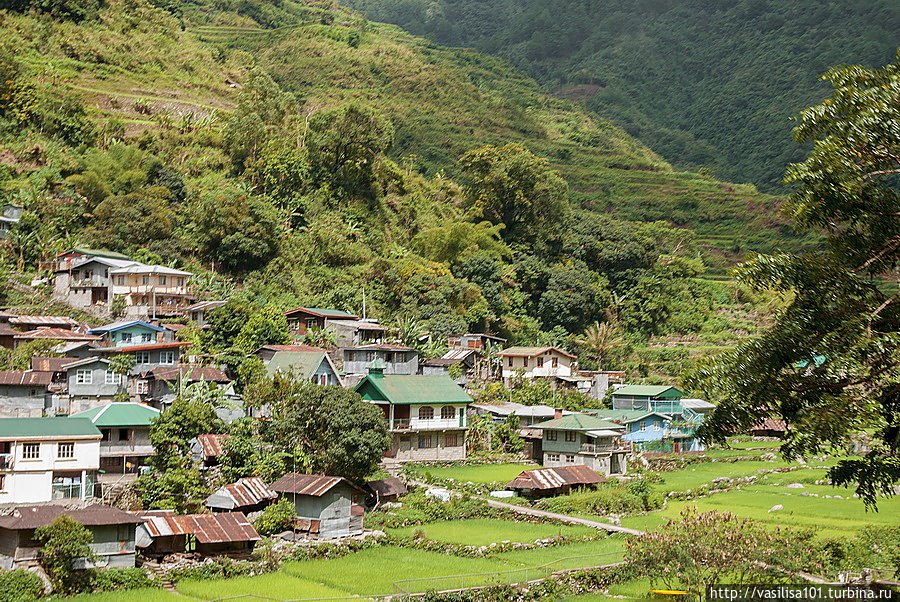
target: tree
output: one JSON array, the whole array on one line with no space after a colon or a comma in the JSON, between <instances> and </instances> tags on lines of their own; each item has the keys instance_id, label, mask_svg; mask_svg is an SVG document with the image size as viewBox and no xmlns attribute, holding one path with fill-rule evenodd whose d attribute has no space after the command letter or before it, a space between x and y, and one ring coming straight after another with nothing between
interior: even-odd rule
<instances>
[{"instance_id":1,"label":"tree","mask_svg":"<svg viewBox=\"0 0 900 602\"><path fill-rule=\"evenodd\" d=\"M82 559L90 561L96 557L89 546L93 541L93 536L90 530L66 514L61 514L50 523L35 529L34 538L42 544L38 554L39 561L57 592L64 593L71 591L75 583L73 576L77 560Z\"/></svg>"},{"instance_id":2,"label":"tree","mask_svg":"<svg viewBox=\"0 0 900 602\"><path fill-rule=\"evenodd\" d=\"M419 344L419 338L426 332L420 321L407 313L396 318L395 323L395 328L397 332L397 336L401 344L411 347L417 347Z\"/></svg>"},{"instance_id":3,"label":"tree","mask_svg":"<svg viewBox=\"0 0 900 602\"><path fill-rule=\"evenodd\" d=\"M609 359L613 352L625 344L625 340L620 331L615 325L608 322L595 322L584 331L583 336L575 341L584 351L586 356L593 361L598 369L608 369Z\"/></svg>"},{"instance_id":4,"label":"tree","mask_svg":"<svg viewBox=\"0 0 900 602\"><path fill-rule=\"evenodd\" d=\"M882 280L896 279L896 266L900 258L900 194L897 187L900 159L900 53L897 62L877 71L853 65L830 70L823 78L835 87L832 97L802 113L794 136L813 145L807 161L789 166L786 181L796 187L786 208L799 228L821 232L828 246L816 254L760 256L739 267L738 279L756 289L772 289L789 300L772 327L698 371L694 384L720 403L699 434L708 440L720 441L733 432L744 432L763 416L780 415L790 424L782 452L788 457L817 453L823 449L845 447L852 434L868 428L877 434L877 442L866 456L841 460L829 471L833 482L844 485L855 484L857 493L871 506L879 494L890 495L900 478L900 306L897 290L880 287Z\"/></svg>"},{"instance_id":5,"label":"tree","mask_svg":"<svg viewBox=\"0 0 900 602\"><path fill-rule=\"evenodd\" d=\"M238 333L234 340L234 346L247 353L251 353L263 345L274 344L290 344L292 337L284 313L276 307L267 307L253 313Z\"/></svg>"},{"instance_id":6,"label":"tree","mask_svg":"<svg viewBox=\"0 0 900 602\"><path fill-rule=\"evenodd\" d=\"M309 460L314 471L359 481L373 473L390 443L385 419L380 409L374 405L363 401L355 392L338 387L314 385L297 379L293 376L279 373L272 378L259 381L244 394L250 404L257 405L269 405L272 409L272 418L263 436L278 450L290 454L300 453Z\"/></svg>"},{"instance_id":7,"label":"tree","mask_svg":"<svg viewBox=\"0 0 900 602\"><path fill-rule=\"evenodd\" d=\"M468 221L455 220L423 230L411 240L411 247L421 255L433 261L454 264L467 259L476 254L499 259L510 255L511 251L501 238L502 225L493 225L486 221L474 223Z\"/></svg>"},{"instance_id":8,"label":"tree","mask_svg":"<svg viewBox=\"0 0 900 602\"><path fill-rule=\"evenodd\" d=\"M779 528L769 529L747 519L741 519L730 513L708 512L699 514L693 507L683 510L678 519L669 521L660 529L626 541L626 561L638 574L647 576L653 584L662 583L667 589L685 589L699 597L705 595L705 585L725 582L734 584L767 583L797 579L793 575L800 571L815 571L821 568L821 555L815 550L812 533L792 533Z\"/></svg>"},{"instance_id":9,"label":"tree","mask_svg":"<svg viewBox=\"0 0 900 602\"><path fill-rule=\"evenodd\" d=\"M189 454L189 441L201 434L221 432L222 428L221 421L217 418L214 407L204 400L182 395L177 397L172 405L155 418L150 428L150 439L155 451L152 461L154 467L160 471L165 471L170 466L180 466L180 460Z\"/></svg>"},{"instance_id":10,"label":"tree","mask_svg":"<svg viewBox=\"0 0 900 602\"><path fill-rule=\"evenodd\" d=\"M311 325L303 335L303 343L307 345L329 349L334 349L338 346L335 332L333 328L322 327Z\"/></svg>"},{"instance_id":11,"label":"tree","mask_svg":"<svg viewBox=\"0 0 900 602\"><path fill-rule=\"evenodd\" d=\"M264 536L272 535L293 528L294 522L296 515L294 504L288 497L282 497L281 499L265 508L261 514L254 520L253 524L258 533Z\"/></svg>"},{"instance_id":12,"label":"tree","mask_svg":"<svg viewBox=\"0 0 900 602\"><path fill-rule=\"evenodd\" d=\"M496 225L504 224L503 236L507 240L533 240L534 232L541 232L549 236L553 236L553 224L559 222L566 207L567 186L562 178L551 169L545 159L536 156L525 148L514 143L499 147L489 145L467 152L460 160L461 169L472 181L466 189L466 203L472 214L481 217Z\"/></svg>"},{"instance_id":13,"label":"tree","mask_svg":"<svg viewBox=\"0 0 900 602\"><path fill-rule=\"evenodd\" d=\"M26 370L30 368L32 358L37 357L58 357L60 354L52 350L63 343L62 341L51 339L36 339L26 342L16 347L10 354L10 370Z\"/></svg>"}]
</instances>

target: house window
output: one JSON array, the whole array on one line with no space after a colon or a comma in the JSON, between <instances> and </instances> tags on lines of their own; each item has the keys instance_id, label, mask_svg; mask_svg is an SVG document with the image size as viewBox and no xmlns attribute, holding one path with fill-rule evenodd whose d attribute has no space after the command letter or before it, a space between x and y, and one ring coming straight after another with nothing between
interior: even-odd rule
<instances>
[{"instance_id":1,"label":"house window","mask_svg":"<svg viewBox=\"0 0 900 602\"><path fill-rule=\"evenodd\" d=\"M365 357L365 361L367 362L371 362L375 360L376 356L375 352L366 352Z\"/></svg>"},{"instance_id":2,"label":"house window","mask_svg":"<svg viewBox=\"0 0 900 602\"><path fill-rule=\"evenodd\" d=\"M25 443L22 447L22 458L26 460L32 460L40 458L40 444L36 443Z\"/></svg>"},{"instance_id":3,"label":"house window","mask_svg":"<svg viewBox=\"0 0 900 602\"><path fill-rule=\"evenodd\" d=\"M443 406L441 409L441 420L452 420L455 415L454 406Z\"/></svg>"},{"instance_id":4,"label":"house window","mask_svg":"<svg viewBox=\"0 0 900 602\"><path fill-rule=\"evenodd\" d=\"M144 342L150 342L152 341L152 337L150 333L143 333L141 336L141 341Z\"/></svg>"},{"instance_id":5,"label":"house window","mask_svg":"<svg viewBox=\"0 0 900 602\"><path fill-rule=\"evenodd\" d=\"M433 441L431 435L422 435L424 436L419 436L418 441L418 445L419 449L429 449L434 447Z\"/></svg>"},{"instance_id":6,"label":"house window","mask_svg":"<svg viewBox=\"0 0 900 602\"><path fill-rule=\"evenodd\" d=\"M524 367L527 368L530 366L530 358L526 357L523 361L524 363Z\"/></svg>"},{"instance_id":7,"label":"house window","mask_svg":"<svg viewBox=\"0 0 900 602\"><path fill-rule=\"evenodd\" d=\"M0 474L0 491L4 491L5 489L5 485L6 475L2 474Z\"/></svg>"},{"instance_id":8,"label":"house window","mask_svg":"<svg viewBox=\"0 0 900 602\"><path fill-rule=\"evenodd\" d=\"M59 442L57 448L57 459L73 459L75 456L75 446L74 442Z\"/></svg>"},{"instance_id":9,"label":"house window","mask_svg":"<svg viewBox=\"0 0 900 602\"><path fill-rule=\"evenodd\" d=\"M121 342L132 342L133 337L132 333L126 333L128 332L124 333L121 333Z\"/></svg>"},{"instance_id":10,"label":"house window","mask_svg":"<svg viewBox=\"0 0 900 602\"><path fill-rule=\"evenodd\" d=\"M544 363L544 359L542 356L537 358L537 367L543 367Z\"/></svg>"},{"instance_id":11,"label":"house window","mask_svg":"<svg viewBox=\"0 0 900 602\"><path fill-rule=\"evenodd\" d=\"M553 368L557 368L558 366L558 358L554 357L553 357L551 361L551 367Z\"/></svg>"},{"instance_id":12,"label":"house window","mask_svg":"<svg viewBox=\"0 0 900 602\"><path fill-rule=\"evenodd\" d=\"M550 462L559 462L560 460L560 455L558 454L547 454L547 461Z\"/></svg>"},{"instance_id":13,"label":"house window","mask_svg":"<svg viewBox=\"0 0 900 602\"><path fill-rule=\"evenodd\" d=\"M576 442L577 440L577 433L573 431L566 431L565 434L565 441L568 442Z\"/></svg>"},{"instance_id":14,"label":"house window","mask_svg":"<svg viewBox=\"0 0 900 602\"><path fill-rule=\"evenodd\" d=\"M123 275L118 275L116 279L116 283L120 286L124 286L125 284L125 276Z\"/></svg>"},{"instance_id":15,"label":"house window","mask_svg":"<svg viewBox=\"0 0 900 602\"><path fill-rule=\"evenodd\" d=\"M575 455L567 455L565 456L567 464L568 463L574 463L575 461Z\"/></svg>"},{"instance_id":16,"label":"house window","mask_svg":"<svg viewBox=\"0 0 900 602\"><path fill-rule=\"evenodd\" d=\"M184 286L185 282L185 278L183 277L179 277L176 279L177 285L177 286L181 287Z\"/></svg>"},{"instance_id":17,"label":"house window","mask_svg":"<svg viewBox=\"0 0 900 602\"><path fill-rule=\"evenodd\" d=\"M430 406L421 406L418 412L418 416L420 420L430 420L434 418L434 409Z\"/></svg>"},{"instance_id":18,"label":"house window","mask_svg":"<svg viewBox=\"0 0 900 602\"><path fill-rule=\"evenodd\" d=\"M653 425L653 430L655 431L659 431L660 429L660 425L658 422L654 422Z\"/></svg>"},{"instance_id":19,"label":"house window","mask_svg":"<svg viewBox=\"0 0 900 602\"><path fill-rule=\"evenodd\" d=\"M160 364L168 365L175 364L175 352L171 351L165 351L160 353Z\"/></svg>"},{"instance_id":20,"label":"house window","mask_svg":"<svg viewBox=\"0 0 900 602\"><path fill-rule=\"evenodd\" d=\"M508 361L508 367L511 368L513 367L513 358L511 357L509 357L507 361Z\"/></svg>"},{"instance_id":21,"label":"house window","mask_svg":"<svg viewBox=\"0 0 900 602\"><path fill-rule=\"evenodd\" d=\"M144 380L136 382L135 388L137 395L144 395L149 394L149 386L148 381Z\"/></svg>"},{"instance_id":22,"label":"house window","mask_svg":"<svg viewBox=\"0 0 900 602\"><path fill-rule=\"evenodd\" d=\"M142 284L145 285L149 285L150 281L150 276L148 275L143 275L142 278Z\"/></svg>"},{"instance_id":23,"label":"house window","mask_svg":"<svg viewBox=\"0 0 900 602\"><path fill-rule=\"evenodd\" d=\"M110 385L118 384L120 381L120 375L116 373L111 370L107 369L105 372L105 378L104 380L105 384Z\"/></svg>"},{"instance_id":24,"label":"house window","mask_svg":"<svg viewBox=\"0 0 900 602\"><path fill-rule=\"evenodd\" d=\"M118 441L131 441L133 438L133 430L125 428L120 428L122 429L118 429Z\"/></svg>"},{"instance_id":25,"label":"house window","mask_svg":"<svg viewBox=\"0 0 900 602\"><path fill-rule=\"evenodd\" d=\"M11 447L11 442L0 442L0 455L7 455L10 453Z\"/></svg>"},{"instance_id":26,"label":"house window","mask_svg":"<svg viewBox=\"0 0 900 602\"><path fill-rule=\"evenodd\" d=\"M109 441L110 439L110 430L108 429L101 429L101 441Z\"/></svg>"},{"instance_id":27,"label":"house window","mask_svg":"<svg viewBox=\"0 0 900 602\"><path fill-rule=\"evenodd\" d=\"M551 441L556 441L558 437L557 431L549 430L545 432L545 436L546 440Z\"/></svg>"},{"instance_id":28,"label":"house window","mask_svg":"<svg viewBox=\"0 0 900 602\"><path fill-rule=\"evenodd\" d=\"M645 421L641 421L639 424L639 431L641 432L645 432L646 430L646 423Z\"/></svg>"},{"instance_id":29,"label":"house window","mask_svg":"<svg viewBox=\"0 0 900 602\"><path fill-rule=\"evenodd\" d=\"M136 364L150 364L150 353L145 351L135 353Z\"/></svg>"},{"instance_id":30,"label":"house window","mask_svg":"<svg viewBox=\"0 0 900 602\"><path fill-rule=\"evenodd\" d=\"M93 374L91 370L87 369L78 369L76 372L76 384L92 384L92 378Z\"/></svg>"},{"instance_id":31,"label":"house window","mask_svg":"<svg viewBox=\"0 0 900 602\"><path fill-rule=\"evenodd\" d=\"M159 278L159 284L162 285L166 285L167 283L167 277L164 275L160 275Z\"/></svg>"},{"instance_id":32,"label":"house window","mask_svg":"<svg viewBox=\"0 0 900 602\"><path fill-rule=\"evenodd\" d=\"M454 433L447 433L444 437L444 447L448 448L453 447L459 447L459 439L458 434Z\"/></svg>"}]
</instances>

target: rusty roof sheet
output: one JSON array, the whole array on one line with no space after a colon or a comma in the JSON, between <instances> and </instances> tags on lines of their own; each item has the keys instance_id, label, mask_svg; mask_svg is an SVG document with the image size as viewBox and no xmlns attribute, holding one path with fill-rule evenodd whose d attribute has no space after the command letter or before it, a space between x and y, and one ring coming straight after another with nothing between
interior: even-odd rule
<instances>
[{"instance_id":1,"label":"rusty roof sheet","mask_svg":"<svg viewBox=\"0 0 900 602\"><path fill-rule=\"evenodd\" d=\"M781 432L787 432L787 427L786 422L782 419L778 419L768 418L748 429L752 431L757 430L767 430Z\"/></svg>"},{"instance_id":2,"label":"rusty roof sheet","mask_svg":"<svg viewBox=\"0 0 900 602\"><path fill-rule=\"evenodd\" d=\"M240 479L234 483L228 484L219 489L215 494L230 497L234 502L234 507L239 508L253 506L267 500L273 500L277 498L277 493L267 486L265 482L259 477L249 477Z\"/></svg>"},{"instance_id":3,"label":"rusty roof sheet","mask_svg":"<svg viewBox=\"0 0 900 602\"><path fill-rule=\"evenodd\" d=\"M67 514L81 524L91 526L130 524L137 524L143 521L132 514L112 507L95 504L81 509L69 510L62 506L53 505L39 506L26 506L16 507L12 514L0 517L0 528L15 530L22 529L33 529L47 525L62 514Z\"/></svg>"},{"instance_id":4,"label":"rusty roof sheet","mask_svg":"<svg viewBox=\"0 0 900 602\"><path fill-rule=\"evenodd\" d=\"M31 368L33 371L48 372L65 372L64 366L73 362L75 360L70 357L31 357Z\"/></svg>"},{"instance_id":5,"label":"rusty roof sheet","mask_svg":"<svg viewBox=\"0 0 900 602\"><path fill-rule=\"evenodd\" d=\"M390 478L368 481L367 484L379 497L398 495L397 496L406 494L408 490L406 484L396 477L390 477Z\"/></svg>"},{"instance_id":6,"label":"rusty roof sheet","mask_svg":"<svg viewBox=\"0 0 900 602\"><path fill-rule=\"evenodd\" d=\"M0 370L0 385L23 386L38 386L45 387L51 384L53 376L53 372L35 371L6 371Z\"/></svg>"},{"instance_id":7,"label":"rusty roof sheet","mask_svg":"<svg viewBox=\"0 0 900 602\"><path fill-rule=\"evenodd\" d=\"M227 512L229 513L197 514L188 515L137 513L143 521L149 535L153 538L176 535L193 534L199 543L220 543L261 540L260 536L242 512Z\"/></svg>"},{"instance_id":8,"label":"rusty roof sheet","mask_svg":"<svg viewBox=\"0 0 900 602\"><path fill-rule=\"evenodd\" d=\"M361 489L349 481L341 477L322 475L315 475L292 473L287 473L271 485L271 489L280 493L291 493L303 495L309 495L318 497L326 493L341 482L345 482L352 487L361 491Z\"/></svg>"},{"instance_id":9,"label":"rusty roof sheet","mask_svg":"<svg viewBox=\"0 0 900 602\"><path fill-rule=\"evenodd\" d=\"M224 446L224 441L230 436L225 434L204 434L198 436L197 439L201 446L204 457L216 457L225 453Z\"/></svg>"},{"instance_id":10,"label":"rusty roof sheet","mask_svg":"<svg viewBox=\"0 0 900 602\"><path fill-rule=\"evenodd\" d=\"M13 337L16 339L45 339L71 341L95 341L100 339L100 336L91 335L61 328L55 328L44 327L18 333Z\"/></svg>"},{"instance_id":11,"label":"rusty roof sheet","mask_svg":"<svg viewBox=\"0 0 900 602\"><path fill-rule=\"evenodd\" d=\"M537 489L541 490L554 489L568 485L586 485L604 483L607 479L584 465L574 465L561 467L534 469L524 471L508 484L506 488L515 489Z\"/></svg>"},{"instance_id":12,"label":"rusty roof sheet","mask_svg":"<svg viewBox=\"0 0 900 602\"><path fill-rule=\"evenodd\" d=\"M73 326L78 323L69 317L61 316L31 315L18 315L9 319L10 323L24 326L43 325L69 326Z\"/></svg>"}]
</instances>

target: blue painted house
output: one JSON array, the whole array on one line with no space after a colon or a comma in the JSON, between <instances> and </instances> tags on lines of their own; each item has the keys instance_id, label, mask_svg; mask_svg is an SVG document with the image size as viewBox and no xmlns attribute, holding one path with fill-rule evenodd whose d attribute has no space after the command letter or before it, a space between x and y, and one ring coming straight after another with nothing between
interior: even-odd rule
<instances>
[{"instance_id":1,"label":"blue painted house","mask_svg":"<svg viewBox=\"0 0 900 602\"><path fill-rule=\"evenodd\" d=\"M158 342L164 342L169 333L163 328L140 320L117 322L91 329L88 334L100 336L105 343L112 346L146 345Z\"/></svg>"}]
</instances>

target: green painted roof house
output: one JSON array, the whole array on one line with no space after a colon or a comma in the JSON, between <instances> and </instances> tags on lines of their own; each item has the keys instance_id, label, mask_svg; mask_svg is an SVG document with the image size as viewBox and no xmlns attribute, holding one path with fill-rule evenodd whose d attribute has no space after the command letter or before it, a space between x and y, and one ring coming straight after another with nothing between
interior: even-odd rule
<instances>
[{"instance_id":1,"label":"green painted roof house","mask_svg":"<svg viewBox=\"0 0 900 602\"><path fill-rule=\"evenodd\" d=\"M664 399L680 399L685 394L673 386L659 385L626 385L616 389L612 393L613 397L620 396L645 397Z\"/></svg>"},{"instance_id":2,"label":"green painted roof house","mask_svg":"<svg viewBox=\"0 0 900 602\"><path fill-rule=\"evenodd\" d=\"M589 431L608 430L622 431L623 426L586 413L574 413L533 425L531 428L551 430Z\"/></svg>"},{"instance_id":3,"label":"green painted roof house","mask_svg":"<svg viewBox=\"0 0 900 602\"><path fill-rule=\"evenodd\" d=\"M385 375L376 367L372 367L368 375L354 388L365 401L387 402L393 405L403 405L449 403L468 404L474 401L449 375Z\"/></svg>"},{"instance_id":4,"label":"green painted roof house","mask_svg":"<svg viewBox=\"0 0 900 602\"><path fill-rule=\"evenodd\" d=\"M320 384L337 385L341 382L336 368L327 352L322 350L320 351L276 351L266 365L266 371L270 375L280 372L294 374L300 378Z\"/></svg>"},{"instance_id":5,"label":"green painted roof house","mask_svg":"<svg viewBox=\"0 0 900 602\"><path fill-rule=\"evenodd\" d=\"M90 420L97 428L110 428L150 426L153 420L160 415L160 411L145 404L134 402L113 402L71 415L71 419L84 418Z\"/></svg>"},{"instance_id":6,"label":"green painted roof house","mask_svg":"<svg viewBox=\"0 0 900 602\"><path fill-rule=\"evenodd\" d=\"M0 440L39 438L100 438L101 434L97 427L89 420L84 418L62 417L49 417L45 418L0 418Z\"/></svg>"}]
</instances>

